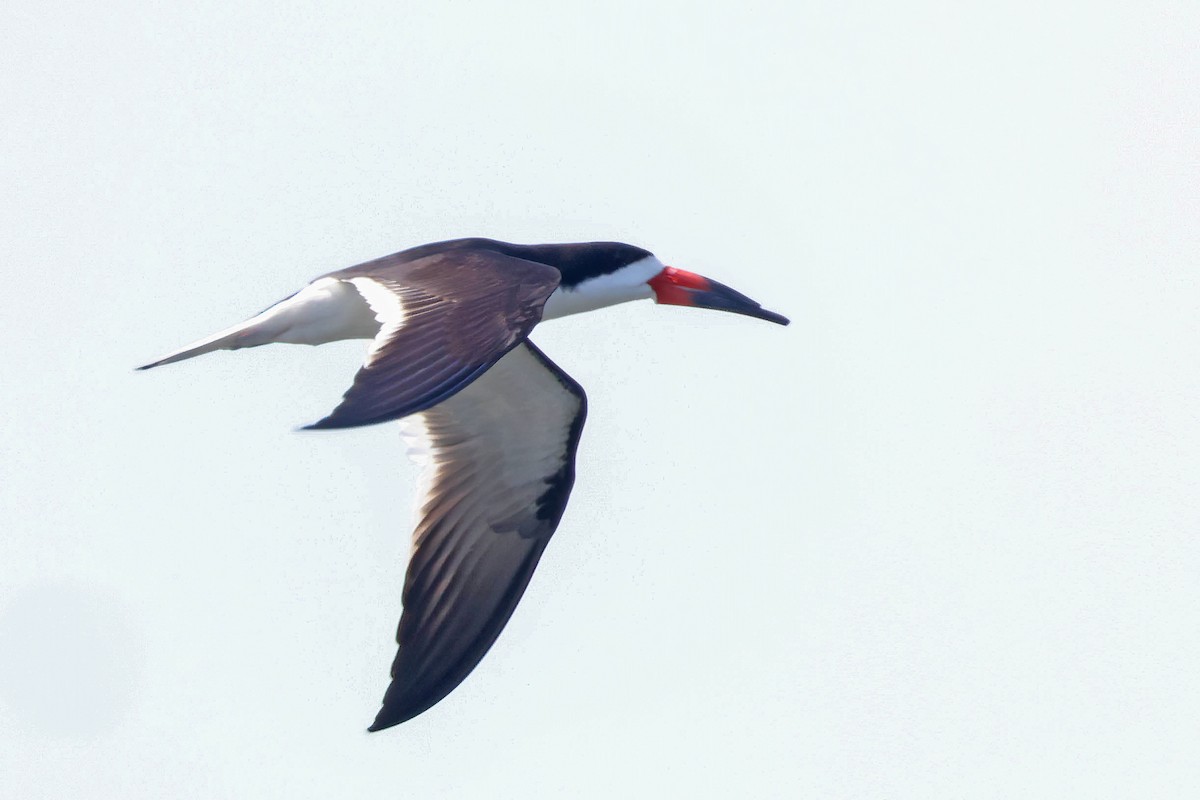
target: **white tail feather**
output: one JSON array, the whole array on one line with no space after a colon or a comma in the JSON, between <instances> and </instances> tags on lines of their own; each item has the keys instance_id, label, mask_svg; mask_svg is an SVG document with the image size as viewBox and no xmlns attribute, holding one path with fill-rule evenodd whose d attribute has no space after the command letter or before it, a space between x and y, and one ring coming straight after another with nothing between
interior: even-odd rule
<instances>
[{"instance_id":1,"label":"white tail feather","mask_svg":"<svg viewBox=\"0 0 1200 800\"><path fill-rule=\"evenodd\" d=\"M312 283L296 294L274 305L249 320L197 341L138 368L142 370L180 361L218 350L230 350L281 342L316 345L343 339L373 338L379 329L379 321L354 286L332 278L323 278Z\"/></svg>"}]
</instances>

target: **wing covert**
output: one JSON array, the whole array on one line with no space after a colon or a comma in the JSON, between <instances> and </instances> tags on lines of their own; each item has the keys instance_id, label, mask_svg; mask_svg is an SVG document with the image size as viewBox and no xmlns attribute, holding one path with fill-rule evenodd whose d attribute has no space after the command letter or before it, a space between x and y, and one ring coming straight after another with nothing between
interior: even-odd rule
<instances>
[{"instance_id":1,"label":"wing covert","mask_svg":"<svg viewBox=\"0 0 1200 800\"><path fill-rule=\"evenodd\" d=\"M462 248L416 258L400 253L330 275L355 286L382 325L353 383L333 412L308 428L336 428L366 425L397 419L433 407L468 385L523 339L541 318L543 305L559 283L560 275L555 268L486 249Z\"/></svg>"}]
</instances>

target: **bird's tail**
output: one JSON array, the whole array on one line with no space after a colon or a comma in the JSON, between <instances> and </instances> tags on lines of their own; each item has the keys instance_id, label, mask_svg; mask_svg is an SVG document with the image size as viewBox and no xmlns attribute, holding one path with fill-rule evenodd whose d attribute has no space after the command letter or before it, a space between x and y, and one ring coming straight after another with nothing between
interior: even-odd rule
<instances>
[{"instance_id":1,"label":"bird's tail","mask_svg":"<svg viewBox=\"0 0 1200 800\"><path fill-rule=\"evenodd\" d=\"M187 359L217 350L253 347L276 342L315 345L345 339L372 339L379 330L379 322L361 294L352 285L326 276L244 322L202 339L138 368L142 370Z\"/></svg>"},{"instance_id":2,"label":"bird's tail","mask_svg":"<svg viewBox=\"0 0 1200 800\"><path fill-rule=\"evenodd\" d=\"M273 307L246 321L199 340L172 352L154 361L138 367L139 371L184 360L218 350L230 350L261 345L273 342L286 326L277 314L271 312L277 307Z\"/></svg>"}]
</instances>

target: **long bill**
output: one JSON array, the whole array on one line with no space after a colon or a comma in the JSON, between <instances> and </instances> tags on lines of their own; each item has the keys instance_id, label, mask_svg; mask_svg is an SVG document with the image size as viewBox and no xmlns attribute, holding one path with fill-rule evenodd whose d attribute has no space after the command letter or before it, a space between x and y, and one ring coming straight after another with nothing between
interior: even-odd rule
<instances>
[{"instance_id":1,"label":"long bill","mask_svg":"<svg viewBox=\"0 0 1200 800\"><path fill-rule=\"evenodd\" d=\"M782 325L788 325L790 320L783 315L764 309L759 303L727 286L700 275L672 267L666 267L663 271L647 282L653 291L657 303L719 310L753 317Z\"/></svg>"}]
</instances>

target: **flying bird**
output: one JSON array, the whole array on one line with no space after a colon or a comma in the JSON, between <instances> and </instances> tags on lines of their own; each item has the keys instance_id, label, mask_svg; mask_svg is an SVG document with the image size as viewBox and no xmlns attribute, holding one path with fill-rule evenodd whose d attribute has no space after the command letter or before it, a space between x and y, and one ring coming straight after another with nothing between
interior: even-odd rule
<instances>
[{"instance_id":1,"label":"flying bird","mask_svg":"<svg viewBox=\"0 0 1200 800\"><path fill-rule=\"evenodd\" d=\"M306 428L336 429L400 420L410 455L425 466L418 498L419 510L402 595L402 610L390 683L370 731L378 731L412 719L442 700L476 667L510 618L563 514L575 477L575 455L587 411L584 389L527 338L537 322L649 297L664 304L723 310L786 325L789 320L717 281L662 264L649 250L616 242L522 245L474 237L425 245L321 276L296 293L250 319L138 368L147 369L208 353L278 343L318 344L357 338L372 340L361 368L335 410Z\"/></svg>"}]
</instances>

